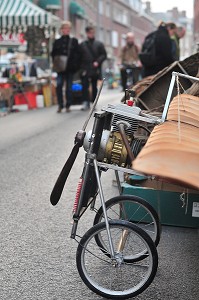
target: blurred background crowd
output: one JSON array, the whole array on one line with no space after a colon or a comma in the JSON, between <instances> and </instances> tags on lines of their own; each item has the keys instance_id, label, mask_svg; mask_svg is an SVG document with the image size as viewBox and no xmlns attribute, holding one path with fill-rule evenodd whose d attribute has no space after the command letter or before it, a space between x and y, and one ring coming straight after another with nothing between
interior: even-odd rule
<instances>
[{"instance_id":1,"label":"blurred background crowd","mask_svg":"<svg viewBox=\"0 0 199 300\"><path fill-rule=\"evenodd\" d=\"M100 77L106 76L109 89L121 86L122 90L143 77L154 74L174 61L182 60L198 51L199 39L199 0L190 1L194 17L187 16L187 12L179 7L172 7L167 11L161 11L161 5L159 12L153 12L150 1L132 0L121 1L117 0L78 0L74 1L64 0L12 0L4 1L0 0L0 21L1 25L0 40L0 63L1 89L5 83L5 78L11 78L26 83L25 92L37 92L38 88L33 87L36 83L40 86L40 90L45 86L44 102L46 106L59 101L57 87L57 76L58 72L54 72L52 51L54 44L64 33L60 30L63 22L67 20L70 24L70 37L76 38L79 45L88 39L86 28L92 25L95 40L103 44L107 56L100 63ZM166 51L167 57L159 55L159 62L151 68L145 66L140 60L139 55L142 50L145 39L150 33L158 30L156 41L159 40L159 52ZM49 82L54 84L54 88L46 89ZM165 33L172 40L168 46L168 37L165 42ZM78 80L82 82L82 78L76 78L76 73L72 81ZM19 87L24 90L23 86L17 87L16 92L20 93ZM47 98L51 95L50 104ZM31 89L26 86L32 85Z\"/></svg>"}]
</instances>

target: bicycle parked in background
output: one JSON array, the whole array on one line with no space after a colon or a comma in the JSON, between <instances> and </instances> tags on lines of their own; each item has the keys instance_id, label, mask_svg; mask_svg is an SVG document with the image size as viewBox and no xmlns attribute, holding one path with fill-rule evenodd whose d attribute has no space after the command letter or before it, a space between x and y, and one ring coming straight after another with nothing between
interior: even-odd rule
<instances>
[{"instance_id":1,"label":"bicycle parked in background","mask_svg":"<svg viewBox=\"0 0 199 300\"><path fill-rule=\"evenodd\" d=\"M125 89L127 89L133 86L139 79L140 81L141 75L141 68L138 66L134 65L130 65L122 64L120 68L121 79L121 83L123 91L125 91Z\"/></svg>"}]
</instances>

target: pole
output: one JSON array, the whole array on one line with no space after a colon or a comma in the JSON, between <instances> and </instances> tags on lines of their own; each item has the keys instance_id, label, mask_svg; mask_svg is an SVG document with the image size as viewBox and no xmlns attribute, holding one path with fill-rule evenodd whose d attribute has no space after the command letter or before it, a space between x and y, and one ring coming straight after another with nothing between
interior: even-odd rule
<instances>
[{"instance_id":1,"label":"pole","mask_svg":"<svg viewBox=\"0 0 199 300\"><path fill-rule=\"evenodd\" d=\"M53 95L52 90L52 59L51 55L52 47L52 23L51 21L49 28L49 40L48 44L49 50L49 60L50 76L50 95L51 105L52 103L52 93ZM52 18L52 12L50 12L51 16Z\"/></svg>"}]
</instances>

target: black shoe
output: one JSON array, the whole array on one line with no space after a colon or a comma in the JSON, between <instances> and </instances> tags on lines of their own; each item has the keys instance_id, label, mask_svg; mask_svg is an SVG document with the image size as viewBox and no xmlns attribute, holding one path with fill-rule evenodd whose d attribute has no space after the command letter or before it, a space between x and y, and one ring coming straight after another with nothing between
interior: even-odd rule
<instances>
[{"instance_id":1,"label":"black shoe","mask_svg":"<svg viewBox=\"0 0 199 300\"><path fill-rule=\"evenodd\" d=\"M60 108L58 108L57 113L61 113L62 111L62 109Z\"/></svg>"}]
</instances>

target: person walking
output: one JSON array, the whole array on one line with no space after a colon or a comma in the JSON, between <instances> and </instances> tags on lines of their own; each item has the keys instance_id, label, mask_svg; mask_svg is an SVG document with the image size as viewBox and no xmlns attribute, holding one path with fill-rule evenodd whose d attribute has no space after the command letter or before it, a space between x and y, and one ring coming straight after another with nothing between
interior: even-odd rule
<instances>
[{"instance_id":1,"label":"person walking","mask_svg":"<svg viewBox=\"0 0 199 300\"><path fill-rule=\"evenodd\" d=\"M57 82L56 91L58 104L58 108L57 112L60 113L64 107L63 94L63 90L64 82L66 82L66 90L65 94L66 98L66 112L70 112L70 107L72 103L72 90L73 74L78 70L79 64L79 50L78 39L70 37L71 23L68 21L64 21L62 24L60 29L61 33L61 37L54 42L51 54L53 62L53 68L57 73Z\"/></svg>"},{"instance_id":2,"label":"person walking","mask_svg":"<svg viewBox=\"0 0 199 300\"><path fill-rule=\"evenodd\" d=\"M172 22L168 22L166 25L169 35L171 39L172 45L172 56L174 60L175 61L179 60L179 44L177 40L177 28L176 24Z\"/></svg>"},{"instance_id":3,"label":"person walking","mask_svg":"<svg viewBox=\"0 0 199 300\"><path fill-rule=\"evenodd\" d=\"M93 26L89 26L85 28L87 39L80 44L80 64L82 88L82 93L83 105L82 110L86 110L90 108L90 103L93 103L96 97L97 93L97 82L101 77L101 67L107 56L107 54L103 43L95 39L95 30ZM89 89L90 83L92 88L92 92L90 96Z\"/></svg>"},{"instance_id":4,"label":"person walking","mask_svg":"<svg viewBox=\"0 0 199 300\"><path fill-rule=\"evenodd\" d=\"M122 48L120 56L121 60L121 67L120 71L121 77L121 85L124 92L127 87L128 70L129 72L130 70L131 78L131 83L134 84L138 81L140 73L140 67L139 69L140 64L138 55L139 51L138 47L135 43L135 39L134 34L133 32L128 32L126 35L126 45Z\"/></svg>"},{"instance_id":5,"label":"person walking","mask_svg":"<svg viewBox=\"0 0 199 300\"><path fill-rule=\"evenodd\" d=\"M185 28L182 26L178 26L180 27L176 27L176 31L175 32L171 37L171 39L173 39L175 43L174 52L175 58L178 62L180 59L180 39L183 38L186 32Z\"/></svg>"},{"instance_id":6,"label":"person walking","mask_svg":"<svg viewBox=\"0 0 199 300\"><path fill-rule=\"evenodd\" d=\"M170 25L163 22L161 22L158 28L154 33L155 34L154 38L154 42L155 56L154 62L149 65L144 64L142 60L143 70L143 77L153 75L157 73L175 61L173 45L172 41L170 37L175 31L175 29L174 28L170 28Z\"/></svg>"}]
</instances>

